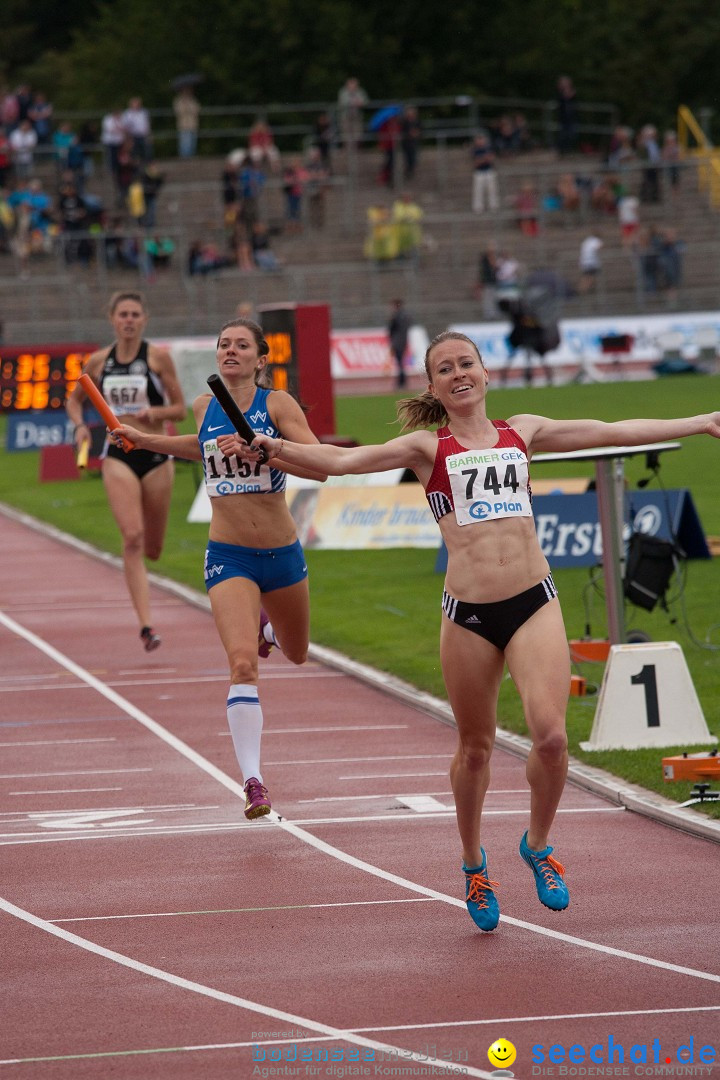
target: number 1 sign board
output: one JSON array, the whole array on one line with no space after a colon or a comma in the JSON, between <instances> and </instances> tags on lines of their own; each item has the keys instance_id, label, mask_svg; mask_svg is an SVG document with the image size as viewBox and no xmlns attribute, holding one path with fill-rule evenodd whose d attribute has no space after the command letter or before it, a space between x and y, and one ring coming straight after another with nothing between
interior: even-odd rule
<instances>
[{"instance_id":1,"label":"number 1 sign board","mask_svg":"<svg viewBox=\"0 0 720 1080\"><path fill-rule=\"evenodd\" d=\"M580 744L585 751L714 744L718 739L710 735L682 650L676 641L612 645L602 682L589 741Z\"/></svg>"}]
</instances>

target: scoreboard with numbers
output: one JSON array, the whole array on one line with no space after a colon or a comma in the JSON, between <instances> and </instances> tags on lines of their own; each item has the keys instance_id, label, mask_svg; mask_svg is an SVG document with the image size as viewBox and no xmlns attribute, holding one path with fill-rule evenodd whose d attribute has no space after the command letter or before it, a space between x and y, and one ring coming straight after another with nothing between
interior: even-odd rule
<instances>
[{"instance_id":1,"label":"scoreboard with numbers","mask_svg":"<svg viewBox=\"0 0 720 1080\"><path fill-rule=\"evenodd\" d=\"M335 428L333 391L330 364L330 310L326 304L285 303L259 306L258 313L264 336L269 345L268 368L271 376L273 388L290 392L308 409L307 418L309 426L318 438L334 434Z\"/></svg>"},{"instance_id":2,"label":"scoreboard with numbers","mask_svg":"<svg viewBox=\"0 0 720 1080\"><path fill-rule=\"evenodd\" d=\"M64 410L67 394L72 391L86 361L97 346L89 343L73 343L46 345L14 345L0 346L0 413L40 410Z\"/></svg>"}]
</instances>

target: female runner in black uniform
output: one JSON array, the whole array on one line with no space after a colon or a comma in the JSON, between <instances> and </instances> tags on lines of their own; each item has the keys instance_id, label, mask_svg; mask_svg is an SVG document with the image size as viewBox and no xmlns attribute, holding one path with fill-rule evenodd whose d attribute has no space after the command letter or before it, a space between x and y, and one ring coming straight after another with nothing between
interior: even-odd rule
<instances>
[{"instance_id":1,"label":"female runner in black uniform","mask_svg":"<svg viewBox=\"0 0 720 1080\"><path fill-rule=\"evenodd\" d=\"M111 297L108 314L116 336L114 343L90 355L84 370L99 387L109 406L119 418L130 420L145 432L162 433L166 421L184 420L186 408L175 366L168 350L148 343L143 337L148 315L142 295L136 292L118 292ZM110 507L122 535L124 572L131 599L138 618L141 639L147 652L160 645L160 638L152 626L148 581L144 558L158 559L162 551L169 512L175 465L166 454L138 450L129 455L110 442L103 459L102 475ZM78 448L91 435L83 418L84 392L79 382L67 401L67 415L75 427L75 441Z\"/></svg>"}]
</instances>

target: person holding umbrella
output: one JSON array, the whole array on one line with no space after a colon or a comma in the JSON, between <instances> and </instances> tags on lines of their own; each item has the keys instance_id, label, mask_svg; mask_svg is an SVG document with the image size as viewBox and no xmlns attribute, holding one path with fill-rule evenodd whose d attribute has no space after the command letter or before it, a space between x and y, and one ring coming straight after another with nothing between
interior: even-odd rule
<instances>
[{"instance_id":1,"label":"person holding umbrella","mask_svg":"<svg viewBox=\"0 0 720 1080\"><path fill-rule=\"evenodd\" d=\"M378 147L384 154L383 163L378 178L378 182L389 187L394 187L395 150L401 136L401 123L400 118L403 111L402 107L398 105L391 105L379 109L370 120L369 129L378 134Z\"/></svg>"}]
</instances>

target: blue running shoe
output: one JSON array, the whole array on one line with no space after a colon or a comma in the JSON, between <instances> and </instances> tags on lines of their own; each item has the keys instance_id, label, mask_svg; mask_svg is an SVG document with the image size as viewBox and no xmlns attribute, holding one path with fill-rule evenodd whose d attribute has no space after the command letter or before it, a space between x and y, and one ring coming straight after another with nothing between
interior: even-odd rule
<instances>
[{"instance_id":1,"label":"blue running shoe","mask_svg":"<svg viewBox=\"0 0 720 1080\"><path fill-rule=\"evenodd\" d=\"M568 888L563 880L565 869L557 860L552 857L553 848L549 846L542 851L538 852L529 848L527 844L527 831L521 840L519 850L521 857L530 867L534 874L538 896L542 904L551 910L560 911L568 907L570 901Z\"/></svg>"},{"instance_id":2,"label":"blue running shoe","mask_svg":"<svg viewBox=\"0 0 720 1080\"><path fill-rule=\"evenodd\" d=\"M466 876L466 902L469 913L476 925L482 930L486 932L492 931L497 927L500 915L498 903L492 889L500 887L497 882L489 880L487 876L487 863L485 851L481 847L482 863L478 868L468 868L463 862L462 869Z\"/></svg>"}]
</instances>

